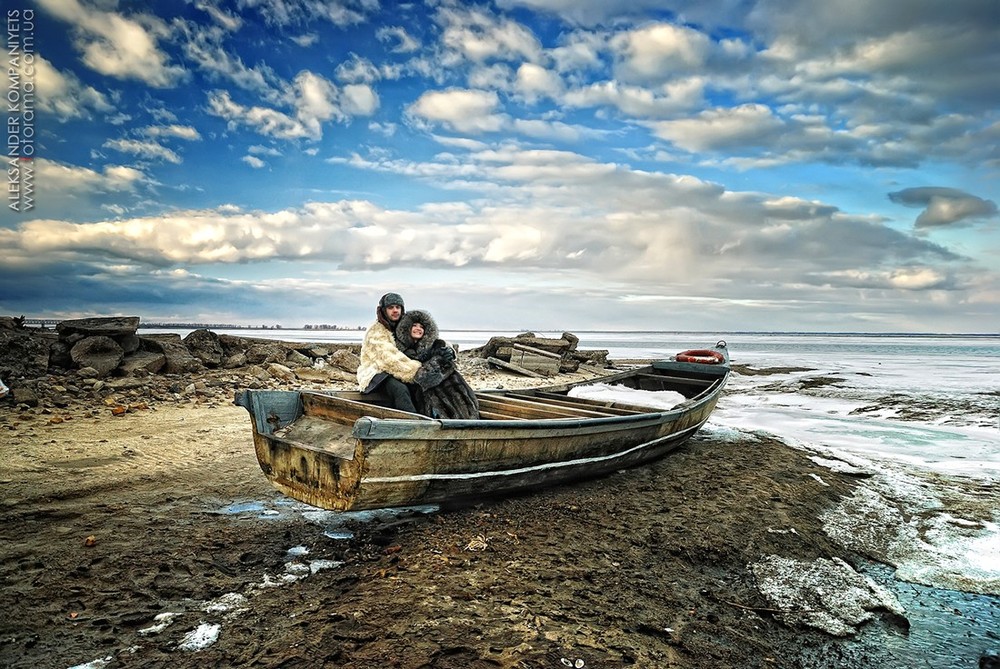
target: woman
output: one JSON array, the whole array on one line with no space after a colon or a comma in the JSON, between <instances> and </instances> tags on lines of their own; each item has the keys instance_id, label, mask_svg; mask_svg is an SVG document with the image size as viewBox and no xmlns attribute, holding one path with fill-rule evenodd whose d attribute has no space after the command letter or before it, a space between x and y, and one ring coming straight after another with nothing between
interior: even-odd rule
<instances>
[{"instance_id":1,"label":"woman","mask_svg":"<svg viewBox=\"0 0 1000 669\"><path fill-rule=\"evenodd\" d=\"M455 363L456 355L454 349L439 337L439 331L435 322L427 312L415 310L402 315L396 328L396 347L409 358L422 363L419 371L414 376L414 402L418 412L434 418L452 418L479 419L479 405L474 392L458 371Z\"/></svg>"},{"instance_id":2,"label":"woman","mask_svg":"<svg viewBox=\"0 0 1000 669\"><path fill-rule=\"evenodd\" d=\"M398 293L387 293L380 298L376 313L376 322L369 327L362 343L357 378L360 391L367 394L380 389L388 395L393 408L417 414L408 384L412 383L421 366L419 362L408 357L396 346L395 333L396 327L405 312L404 301Z\"/></svg>"}]
</instances>

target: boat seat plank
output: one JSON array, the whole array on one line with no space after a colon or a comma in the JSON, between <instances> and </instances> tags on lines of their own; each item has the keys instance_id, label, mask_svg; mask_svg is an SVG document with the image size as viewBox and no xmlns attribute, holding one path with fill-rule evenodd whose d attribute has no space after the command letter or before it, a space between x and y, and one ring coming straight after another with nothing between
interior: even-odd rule
<instances>
[{"instance_id":1,"label":"boat seat plank","mask_svg":"<svg viewBox=\"0 0 1000 669\"><path fill-rule=\"evenodd\" d=\"M649 408L627 407L615 402L547 393L539 392L533 395L512 394L520 398L536 398L555 405L564 406L582 406L590 410L609 415L631 415L645 413L649 413Z\"/></svg>"},{"instance_id":2,"label":"boat seat plank","mask_svg":"<svg viewBox=\"0 0 1000 669\"><path fill-rule=\"evenodd\" d=\"M681 377L665 374L639 373L634 376L639 379L647 379L654 380L661 385L666 382L670 384L679 384L703 387L711 385L715 380L700 379Z\"/></svg>"},{"instance_id":3,"label":"boat seat plank","mask_svg":"<svg viewBox=\"0 0 1000 669\"><path fill-rule=\"evenodd\" d=\"M538 403L527 402L506 396L496 397L478 396L480 408L490 410L499 411L525 418L575 418L588 417L586 414L574 409L545 406Z\"/></svg>"},{"instance_id":4,"label":"boat seat plank","mask_svg":"<svg viewBox=\"0 0 1000 669\"><path fill-rule=\"evenodd\" d=\"M529 395L517 393L513 393L507 396L519 399L532 400L548 406L571 409L593 417L631 415L638 412L628 411L620 411L603 403L597 402L593 403L577 402L576 398L558 397L542 397L535 395Z\"/></svg>"},{"instance_id":5,"label":"boat seat plank","mask_svg":"<svg viewBox=\"0 0 1000 669\"><path fill-rule=\"evenodd\" d=\"M588 411L582 407L557 405L546 401L540 401L536 398L527 395L515 393L505 393L498 396L495 395L486 397L487 401L498 402L507 407L523 407L531 409L536 409L545 412L551 412L564 414L569 417L589 417Z\"/></svg>"},{"instance_id":6,"label":"boat seat plank","mask_svg":"<svg viewBox=\"0 0 1000 669\"><path fill-rule=\"evenodd\" d=\"M327 453L343 459L353 459L357 441L353 438L351 426L332 422L323 418L310 416L301 416L290 424L274 432L274 438L300 448Z\"/></svg>"},{"instance_id":7,"label":"boat seat plank","mask_svg":"<svg viewBox=\"0 0 1000 669\"><path fill-rule=\"evenodd\" d=\"M315 415L344 424L352 425L360 417L391 418L413 420L431 420L429 417L375 404L317 393L304 392L301 394L305 413L309 415Z\"/></svg>"},{"instance_id":8,"label":"boat seat plank","mask_svg":"<svg viewBox=\"0 0 1000 669\"><path fill-rule=\"evenodd\" d=\"M481 409L479 413L481 418L496 420L529 420L524 417L498 412Z\"/></svg>"}]
</instances>

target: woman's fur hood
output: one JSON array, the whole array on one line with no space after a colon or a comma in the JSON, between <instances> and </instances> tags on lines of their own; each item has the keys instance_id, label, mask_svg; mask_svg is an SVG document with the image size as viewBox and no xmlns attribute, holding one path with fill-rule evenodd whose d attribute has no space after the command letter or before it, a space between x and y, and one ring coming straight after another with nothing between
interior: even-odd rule
<instances>
[{"instance_id":1,"label":"woman's fur hood","mask_svg":"<svg viewBox=\"0 0 1000 669\"><path fill-rule=\"evenodd\" d=\"M405 313L397 324L395 333L397 348L414 358L421 359L433 349L439 340L439 330L436 323L429 313L419 310L413 310ZM417 322L421 323L424 328L424 337L416 343L410 334L411 326ZM436 346L443 346L443 342Z\"/></svg>"}]
</instances>

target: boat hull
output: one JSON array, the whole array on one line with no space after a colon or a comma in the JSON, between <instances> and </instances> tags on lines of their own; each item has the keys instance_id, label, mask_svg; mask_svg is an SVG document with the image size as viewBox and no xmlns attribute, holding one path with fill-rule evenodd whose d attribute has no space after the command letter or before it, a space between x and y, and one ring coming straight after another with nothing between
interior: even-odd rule
<instances>
[{"instance_id":1,"label":"boat hull","mask_svg":"<svg viewBox=\"0 0 1000 669\"><path fill-rule=\"evenodd\" d=\"M518 493L599 476L659 459L688 440L707 421L719 399L729 371L728 358L723 366L665 364L594 380L632 387L682 390L688 399L671 410L657 410L611 402L602 403L566 397L568 386L512 392L481 392L481 402L495 418L475 420L436 420L365 403L356 392L243 391L236 400L251 412L256 454L265 476L282 493L311 505L327 509L354 510L432 504L458 504L490 497Z\"/></svg>"}]
</instances>

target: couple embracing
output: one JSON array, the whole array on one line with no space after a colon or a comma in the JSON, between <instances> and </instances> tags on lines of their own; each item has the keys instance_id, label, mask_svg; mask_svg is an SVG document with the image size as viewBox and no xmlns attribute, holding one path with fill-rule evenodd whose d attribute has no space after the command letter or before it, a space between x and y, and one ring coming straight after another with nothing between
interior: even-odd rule
<instances>
[{"instance_id":1,"label":"couple embracing","mask_svg":"<svg viewBox=\"0 0 1000 669\"><path fill-rule=\"evenodd\" d=\"M437 325L427 312L416 310L406 313L402 297L395 293L387 293L380 299L376 312L377 320L367 330L362 345L357 377L361 393L385 392L394 408L435 418L479 418L478 402L472 389L457 370L455 350L440 338Z\"/></svg>"}]
</instances>

